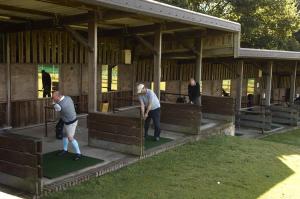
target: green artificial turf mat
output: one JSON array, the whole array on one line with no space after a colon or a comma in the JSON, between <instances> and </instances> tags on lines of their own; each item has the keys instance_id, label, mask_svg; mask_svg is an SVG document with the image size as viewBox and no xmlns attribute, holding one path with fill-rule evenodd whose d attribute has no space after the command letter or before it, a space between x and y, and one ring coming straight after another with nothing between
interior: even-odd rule
<instances>
[{"instance_id":1,"label":"green artificial turf mat","mask_svg":"<svg viewBox=\"0 0 300 199\"><path fill-rule=\"evenodd\" d=\"M59 151L55 151L43 155L43 176L50 179L56 178L67 174L76 171L104 162L100 159L90 158L92 157L83 156L80 160L74 161L73 159L74 155L73 153L69 153L64 156L56 156Z\"/></svg>"},{"instance_id":2,"label":"green artificial turf mat","mask_svg":"<svg viewBox=\"0 0 300 199\"><path fill-rule=\"evenodd\" d=\"M160 137L160 140L158 141L154 141L154 137L153 136L150 136L146 137L144 145L146 150L149 149L159 146L168 142L174 141L172 140L174 139L164 138L165 137Z\"/></svg>"}]
</instances>

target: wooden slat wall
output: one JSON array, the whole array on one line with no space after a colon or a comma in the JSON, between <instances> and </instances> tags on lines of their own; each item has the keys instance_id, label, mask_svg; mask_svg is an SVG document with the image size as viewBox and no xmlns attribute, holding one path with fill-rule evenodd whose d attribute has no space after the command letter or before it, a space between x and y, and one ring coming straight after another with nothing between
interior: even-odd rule
<instances>
[{"instance_id":1,"label":"wooden slat wall","mask_svg":"<svg viewBox=\"0 0 300 199\"><path fill-rule=\"evenodd\" d=\"M217 114L224 115L234 116L235 114L235 99L228 97L222 97L206 96L202 95L201 100L202 98L202 112L205 113Z\"/></svg>"},{"instance_id":2,"label":"wooden slat wall","mask_svg":"<svg viewBox=\"0 0 300 199\"><path fill-rule=\"evenodd\" d=\"M8 175L5 180L1 179L0 183L10 186L17 189L21 189L28 192L35 194L41 194L42 162L42 141L38 139L30 138L25 136L8 133L2 133L0 136L0 171ZM22 183L18 182L13 184L10 182L16 177L22 179Z\"/></svg>"},{"instance_id":3,"label":"wooden slat wall","mask_svg":"<svg viewBox=\"0 0 300 199\"><path fill-rule=\"evenodd\" d=\"M0 32L0 63L2 63L6 62L6 45L5 34L1 34Z\"/></svg>"},{"instance_id":4,"label":"wooden slat wall","mask_svg":"<svg viewBox=\"0 0 300 199\"><path fill-rule=\"evenodd\" d=\"M6 107L6 103L0 103L0 128L3 126L7 124L6 113L7 112Z\"/></svg>"},{"instance_id":5,"label":"wooden slat wall","mask_svg":"<svg viewBox=\"0 0 300 199\"><path fill-rule=\"evenodd\" d=\"M200 133L201 118L202 118L201 113L201 107L196 105L186 104L182 104L170 103L162 102L161 105L161 123L166 123L164 124L179 126L187 127L191 128L189 133L193 134L197 134Z\"/></svg>"},{"instance_id":6,"label":"wooden slat wall","mask_svg":"<svg viewBox=\"0 0 300 199\"><path fill-rule=\"evenodd\" d=\"M109 142L113 145L118 146L122 145L135 146L135 150L132 151L132 153L138 155L142 155L144 149L143 138L144 140L143 134L143 130L142 123L140 118L135 118L119 116L112 114L90 113L88 117L88 127L89 141L94 140L94 144L97 140ZM98 147L106 148L104 147L111 147L108 145L102 145ZM118 150L117 146L114 150ZM130 152L130 150L127 149L127 152Z\"/></svg>"},{"instance_id":7,"label":"wooden slat wall","mask_svg":"<svg viewBox=\"0 0 300 199\"><path fill-rule=\"evenodd\" d=\"M78 42L73 39L71 35L67 32L55 31L25 31L27 32L10 33L10 44L11 62L12 64L17 63L21 64L26 63L58 64L77 64L75 63L86 64L87 62L87 49L82 45ZM116 65L120 63L121 50L120 49L120 41L116 39L108 38L100 38L98 46L98 63ZM0 34L0 63L4 61L5 57L5 49L3 52L3 42L5 42L3 38Z\"/></svg>"},{"instance_id":8,"label":"wooden slat wall","mask_svg":"<svg viewBox=\"0 0 300 199\"><path fill-rule=\"evenodd\" d=\"M172 81L177 80L188 81L190 78L195 76L195 63L185 63L179 64L173 60L163 60L162 65L162 81ZM202 75L202 80L214 80L233 79L237 79L237 63L234 62L229 64L205 63L203 64ZM136 77L136 81L140 82L144 81L149 82L153 81L153 60L140 60L137 65ZM258 77L258 67L248 63L249 64L245 64L244 73L244 78L254 78Z\"/></svg>"},{"instance_id":9,"label":"wooden slat wall","mask_svg":"<svg viewBox=\"0 0 300 199\"><path fill-rule=\"evenodd\" d=\"M113 91L111 92L103 93L102 96L102 101L104 102L108 102L109 104L109 111L113 111L114 108L118 108L132 105L132 91Z\"/></svg>"},{"instance_id":10,"label":"wooden slat wall","mask_svg":"<svg viewBox=\"0 0 300 199\"><path fill-rule=\"evenodd\" d=\"M12 126L15 127L21 127L26 126L43 123L45 122L45 111L44 107L52 104L52 100L50 99L39 99L37 100L12 101L12 107L11 111L12 119ZM54 118L56 117L53 111L47 111L47 116L50 120L50 118Z\"/></svg>"}]
</instances>

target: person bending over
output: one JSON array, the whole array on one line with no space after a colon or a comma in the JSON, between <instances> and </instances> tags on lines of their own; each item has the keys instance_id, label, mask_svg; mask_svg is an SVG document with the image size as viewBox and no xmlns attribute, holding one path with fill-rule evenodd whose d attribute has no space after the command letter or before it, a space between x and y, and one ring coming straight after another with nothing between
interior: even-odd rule
<instances>
[{"instance_id":1,"label":"person bending over","mask_svg":"<svg viewBox=\"0 0 300 199\"><path fill-rule=\"evenodd\" d=\"M143 84L139 84L137 87L137 92L138 96L141 106L141 112L142 116L145 121L144 127L145 133L145 137L149 136L148 135L148 131L150 124L152 118L154 125L155 129L154 134L154 139L155 141L159 141L160 137L160 104L159 100L155 94L152 90L146 88Z\"/></svg>"}]
</instances>

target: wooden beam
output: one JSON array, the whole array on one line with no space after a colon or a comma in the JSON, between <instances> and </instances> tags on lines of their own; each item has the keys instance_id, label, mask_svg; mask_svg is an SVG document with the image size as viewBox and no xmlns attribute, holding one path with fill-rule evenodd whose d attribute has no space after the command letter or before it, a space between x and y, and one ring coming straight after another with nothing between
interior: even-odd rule
<instances>
[{"instance_id":1,"label":"wooden beam","mask_svg":"<svg viewBox=\"0 0 300 199\"><path fill-rule=\"evenodd\" d=\"M6 59L7 63L6 76L7 79L6 80L7 86L6 84L7 94L7 126L11 126L11 72L10 55L10 39L9 34L6 34L6 51L7 51L6 55L7 55Z\"/></svg>"},{"instance_id":2,"label":"wooden beam","mask_svg":"<svg viewBox=\"0 0 300 199\"><path fill-rule=\"evenodd\" d=\"M37 10L25 8L12 6L8 5L0 5L0 9L8 11L13 11L21 13L28 13L30 14L43 16L50 17L54 17L55 15L54 13L48 12Z\"/></svg>"},{"instance_id":3,"label":"wooden beam","mask_svg":"<svg viewBox=\"0 0 300 199\"><path fill-rule=\"evenodd\" d=\"M297 70L297 66L298 62L296 60L295 64L292 69L291 78L290 96L290 100L289 100L291 104L294 104L294 100L296 96L296 86Z\"/></svg>"},{"instance_id":4,"label":"wooden beam","mask_svg":"<svg viewBox=\"0 0 300 199\"><path fill-rule=\"evenodd\" d=\"M266 99L265 104L266 106L270 106L271 104L271 99L272 83L273 67L273 61L269 61L267 64L267 79L266 94Z\"/></svg>"},{"instance_id":5,"label":"wooden beam","mask_svg":"<svg viewBox=\"0 0 300 199\"><path fill-rule=\"evenodd\" d=\"M91 114L91 112L96 112L97 110L97 17L95 13L91 11L91 12L88 13L92 16L88 22L88 42L90 47L91 45L94 50L88 52L88 80L89 87L88 90L88 110Z\"/></svg>"},{"instance_id":6,"label":"wooden beam","mask_svg":"<svg viewBox=\"0 0 300 199\"><path fill-rule=\"evenodd\" d=\"M86 39L80 34L79 33L68 26L64 26L64 29L72 35L75 40L76 40L84 46L88 48L90 52L94 51L93 46L89 45L88 40Z\"/></svg>"},{"instance_id":7,"label":"wooden beam","mask_svg":"<svg viewBox=\"0 0 300 199\"><path fill-rule=\"evenodd\" d=\"M45 20L33 21L16 25L17 24L8 24L1 26L0 27L0 32L14 32L30 30L47 29L55 28L60 27L67 25L85 23L89 20L90 16L87 12L82 14L74 15L70 16L54 18Z\"/></svg>"},{"instance_id":8,"label":"wooden beam","mask_svg":"<svg viewBox=\"0 0 300 199\"><path fill-rule=\"evenodd\" d=\"M102 35L106 36L119 36L125 34L129 35L146 34L154 34L154 33L157 28L157 24L150 24L152 25L147 25L135 27L118 29L112 30L103 30L101 31ZM182 30L195 29L196 27L194 26L183 24L175 22L170 22L162 24L161 25L162 33L166 33L171 31L178 31Z\"/></svg>"},{"instance_id":9,"label":"wooden beam","mask_svg":"<svg viewBox=\"0 0 300 199\"><path fill-rule=\"evenodd\" d=\"M173 34L173 38L177 41L178 41L181 46L190 51L195 55L198 56L200 55L198 51L193 47L188 46L185 42L184 44L184 40L183 42L181 37L176 34ZM202 51L201 52L202 54Z\"/></svg>"},{"instance_id":10,"label":"wooden beam","mask_svg":"<svg viewBox=\"0 0 300 199\"><path fill-rule=\"evenodd\" d=\"M196 68L195 79L201 86L202 76L202 61L203 55L202 57L203 47L203 40L201 38L197 38L195 41L195 46L197 50L196 61ZM199 98L199 104L201 107L201 95Z\"/></svg>"},{"instance_id":11,"label":"wooden beam","mask_svg":"<svg viewBox=\"0 0 300 199\"><path fill-rule=\"evenodd\" d=\"M154 42L154 48L157 53L155 54L154 55L154 90L159 100L160 98L160 90L161 72L161 55L162 49L162 32L160 24L157 28L156 26Z\"/></svg>"},{"instance_id":12,"label":"wooden beam","mask_svg":"<svg viewBox=\"0 0 300 199\"><path fill-rule=\"evenodd\" d=\"M242 107L242 102L243 86L243 76L244 66L244 62L243 60L239 60L238 63L237 73L238 73L236 92L236 112L239 113Z\"/></svg>"},{"instance_id":13,"label":"wooden beam","mask_svg":"<svg viewBox=\"0 0 300 199\"><path fill-rule=\"evenodd\" d=\"M153 45L146 40L140 36L139 35L135 35L135 38L137 38L141 44L142 44L152 52L152 53L157 55L158 52L154 49Z\"/></svg>"}]
</instances>

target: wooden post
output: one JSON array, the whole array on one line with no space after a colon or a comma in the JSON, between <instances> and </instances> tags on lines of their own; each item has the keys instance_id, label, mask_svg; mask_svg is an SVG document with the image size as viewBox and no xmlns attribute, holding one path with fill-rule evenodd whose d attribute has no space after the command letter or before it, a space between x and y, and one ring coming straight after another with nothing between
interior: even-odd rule
<instances>
[{"instance_id":1,"label":"wooden post","mask_svg":"<svg viewBox=\"0 0 300 199\"><path fill-rule=\"evenodd\" d=\"M90 47L91 45L91 50L88 51L88 86L89 84L88 93L88 111L91 112L96 112L97 110L97 18L95 13L93 12L89 12L91 16L88 22L88 42Z\"/></svg>"},{"instance_id":2,"label":"wooden post","mask_svg":"<svg viewBox=\"0 0 300 199\"><path fill-rule=\"evenodd\" d=\"M297 61L296 61L294 66L292 70L291 76L291 80L290 95L290 100L289 100L291 104L294 104L295 95L296 91L296 84L297 68Z\"/></svg>"},{"instance_id":3,"label":"wooden post","mask_svg":"<svg viewBox=\"0 0 300 199\"><path fill-rule=\"evenodd\" d=\"M160 98L160 90L161 72L161 60L162 42L162 35L161 26L160 24L156 30L155 29L154 47L154 48L156 52L154 55L154 90L159 100Z\"/></svg>"},{"instance_id":4,"label":"wooden post","mask_svg":"<svg viewBox=\"0 0 300 199\"><path fill-rule=\"evenodd\" d=\"M198 82L201 87L202 75L202 59L203 55L202 57L203 42L201 38L197 38L196 40L196 44L195 44L197 52L196 59L196 71L195 78L196 82ZM199 104L201 107L201 95L199 98Z\"/></svg>"},{"instance_id":5,"label":"wooden post","mask_svg":"<svg viewBox=\"0 0 300 199\"><path fill-rule=\"evenodd\" d=\"M265 104L266 106L270 106L271 105L271 101L272 85L272 77L273 65L273 61L269 61L267 65L267 79L266 94L266 99Z\"/></svg>"},{"instance_id":6,"label":"wooden post","mask_svg":"<svg viewBox=\"0 0 300 199\"><path fill-rule=\"evenodd\" d=\"M239 112L241 110L242 106L242 101L243 85L243 74L244 62L243 60L239 60L238 63L238 67L237 71L238 75L237 83L236 100L236 111Z\"/></svg>"},{"instance_id":7,"label":"wooden post","mask_svg":"<svg viewBox=\"0 0 300 199\"><path fill-rule=\"evenodd\" d=\"M10 38L8 32L7 34L6 48L7 54L6 53L7 57L6 59L7 63L6 78L7 83L6 87L7 91L7 122L7 126L11 126L11 72L10 55Z\"/></svg>"}]
</instances>

